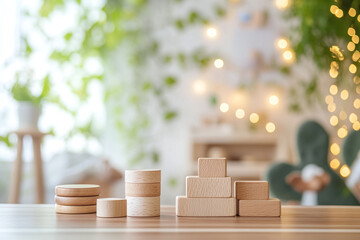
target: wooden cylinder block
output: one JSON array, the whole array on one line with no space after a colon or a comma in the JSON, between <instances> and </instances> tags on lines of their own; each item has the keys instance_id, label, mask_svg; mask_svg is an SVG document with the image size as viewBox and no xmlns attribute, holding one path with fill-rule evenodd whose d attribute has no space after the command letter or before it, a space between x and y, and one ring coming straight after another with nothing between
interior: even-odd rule
<instances>
[{"instance_id":1,"label":"wooden cylinder block","mask_svg":"<svg viewBox=\"0 0 360 240\"><path fill-rule=\"evenodd\" d=\"M68 185L60 185L56 186L55 191L57 196L67 197L71 197L90 196L98 196L100 193L100 187L99 185L91 184L70 184Z\"/></svg>"},{"instance_id":2,"label":"wooden cylinder block","mask_svg":"<svg viewBox=\"0 0 360 240\"><path fill-rule=\"evenodd\" d=\"M95 213L96 211L96 205L82 206L64 206L56 204L55 205L55 210L57 213L74 214L80 214L91 213Z\"/></svg>"},{"instance_id":3,"label":"wooden cylinder block","mask_svg":"<svg viewBox=\"0 0 360 240\"><path fill-rule=\"evenodd\" d=\"M125 183L125 196L136 197L153 197L160 196L161 194L161 184L159 183Z\"/></svg>"},{"instance_id":4,"label":"wooden cylinder block","mask_svg":"<svg viewBox=\"0 0 360 240\"><path fill-rule=\"evenodd\" d=\"M125 173L125 182L128 183L160 183L161 181L161 170L153 169L149 169L147 170L126 170Z\"/></svg>"},{"instance_id":5,"label":"wooden cylinder block","mask_svg":"<svg viewBox=\"0 0 360 240\"><path fill-rule=\"evenodd\" d=\"M80 206L95 205L98 198L98 196L82 197L67 197L55 196L55 203L60 205L67 206Z\"/></svg>"},{"instance_id":6,"label":"wooden cylinder block","mask_svg":"<svg viewBox=\"0 0 360 240\"><path fill-rule=\"evenodd\" d=\"M153 217L160 216L160 197L126 197L127 201L127 216L136 217Z\"/></svg>"},{"instance_id":7,"label":"wooden cylinder block","mask_svg":"<svg viewBox=\"0 0 360 240\"><path fill-rule=\"evenodd\" d=\"M127 200L123 198L102 198L97 200L97 216L100 217L126 217L127 215Z\"/></svg>"}]
</instances>

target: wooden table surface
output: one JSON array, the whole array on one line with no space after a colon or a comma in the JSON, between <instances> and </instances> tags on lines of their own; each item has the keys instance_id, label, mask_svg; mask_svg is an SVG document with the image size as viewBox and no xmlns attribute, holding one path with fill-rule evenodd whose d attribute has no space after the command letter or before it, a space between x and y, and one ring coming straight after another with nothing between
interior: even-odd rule
<instances>
[{"instance_id":1,"label":"wooden table surface","mask_svg":"<svg viewBox=\"0 0 360 240\"><path fill-rule=\"evenodd\" d=\"M136 218L132 217L122 218L97 218L95 214L81 214L77 215L55 214L53 205L24 205L0 204L0 240L17 239L84 239L88 240L95 239L202 239L302 239L314 239L360 239L360 206L321 206L317 207L283 206L281 218L267 217L175 217L175 206L161 206L161 217L147 218Z\"/></svg>"}]
</instances>

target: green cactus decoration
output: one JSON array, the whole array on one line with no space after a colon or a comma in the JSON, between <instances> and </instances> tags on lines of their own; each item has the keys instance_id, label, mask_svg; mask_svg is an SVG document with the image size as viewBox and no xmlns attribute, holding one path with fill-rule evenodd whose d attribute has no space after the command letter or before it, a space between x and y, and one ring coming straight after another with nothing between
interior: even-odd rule
<instances>
[{"instance_id":1,"label":"green cactus decoration","mask_svg":"<svg viewBox=\"0 0 360 240\"><path fill-rule=\"evenodd\" d=\"M307 164L314 164L320 167L330 175L330 182L318 195L318 205L357 205L358 203L356 199L347 189L344 182L329 166L327 158L328 157L329 137L326 131L315 121L307 121L299 129L297 135L297 145L300 159L300 163L296 166L284 163L276 164L269 169L267 173L267 179L270 184L270 190L271 194L279 198L283 201L293 200L300 201L302 197L302 193L296 192L290 185L286 183L285 179L287 175L294 171L301 171ZM360 139L358 139L358 140L360 144Z\"/></svg>"}]
</instances>

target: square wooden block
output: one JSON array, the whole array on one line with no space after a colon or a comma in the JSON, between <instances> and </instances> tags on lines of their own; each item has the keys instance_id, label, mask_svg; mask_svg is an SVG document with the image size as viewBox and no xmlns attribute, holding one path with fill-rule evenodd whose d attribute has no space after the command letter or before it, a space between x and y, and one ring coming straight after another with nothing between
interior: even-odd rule
<instances>
[{"instance_id":1,"label":"square wooden block","mask_svg":"<svg viewBox=\"0 0 360 240\"><path fill-rule=\"evenodd\" d=\"M184 196L177 196L176 201L176 215L179 216L231 216L231 217L236 215L236 198L188 198Z\"/></svg>"},{"instance_id":2,"label":"square wooden block","mask_svg":"<svg viewBox=\"0 0 360 240\"><path fill-rule=\"evenodd\" d=\"M239 200L239 216L250 216L263 217L267 216L272 217L279 217L281 214L281 203L279 199L270 199L268 200Z\"/></svg>"},{"instance_id":3,"label":"square wooden block","mask_svg":"<svg viewBox=\"0 0 360 240\"><path fill-rule=\"evenodd\" d=\"M269 198L269 185L267 181L235 181L234 184L234 188L235 198L239 200L268 200Z\"/></svg>"},{"instance_id":4,"label":"square wooden block","mask_svg":"<svg viewBox=\"0 0 360 240\"><path fill-rule=\"evenodd\" d=\"M198 161L198 176L201 177L226 177L227 175L227 163L226 158L199 158Z\"/></svg>"},{"instance_id":5,"label":"square wooden block","mask_svg":"<svg viewBox=\"0 0 360 240\"><path fill-rule=\"evenodd\" d=\"M208 197L221 198L229 198L232 196L231 177L211 178L205 178L194 176L187 176L186 179L186 196L192 198L204 198Z\"/></svg>"}]
</instances>

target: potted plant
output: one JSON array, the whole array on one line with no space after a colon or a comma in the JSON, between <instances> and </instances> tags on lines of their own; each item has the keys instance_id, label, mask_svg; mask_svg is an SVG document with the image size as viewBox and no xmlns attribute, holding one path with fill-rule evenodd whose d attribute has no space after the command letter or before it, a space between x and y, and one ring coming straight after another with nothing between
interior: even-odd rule
<instances>
[{"instance_id":1,"label":"potted plant","mask_svg":"<svg viewBox=\"0 0 360 240\"><path fill-rule=\"evenodd\" d=\"M16 81L11 89L11 93L13 97L18 103L18 115L19 129L36 130L38 129L38 122L41 112L41 106L44 101L48 97L50 89L50 83L49 76L47 76L43 79L40 94L36 95L31 92L31 74L27 73L25 79L21 78L21 74L17 73L16 76ZM24 79L26 81L20 81Z\"/></svg>"}]
</instances>

